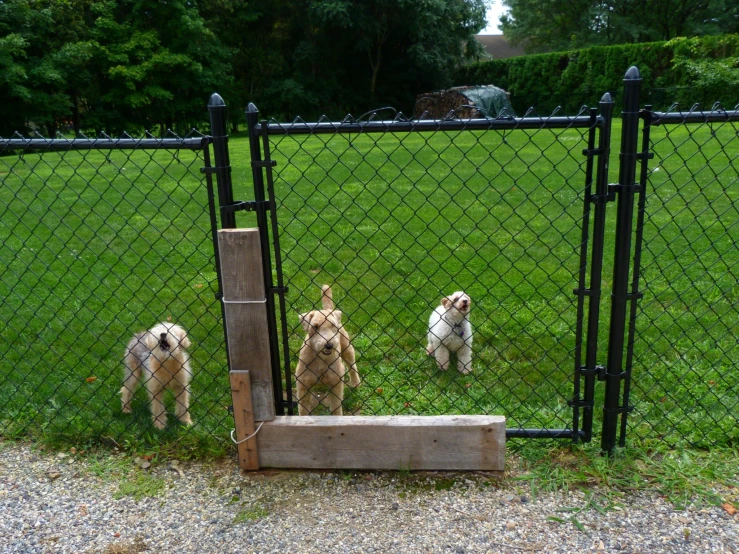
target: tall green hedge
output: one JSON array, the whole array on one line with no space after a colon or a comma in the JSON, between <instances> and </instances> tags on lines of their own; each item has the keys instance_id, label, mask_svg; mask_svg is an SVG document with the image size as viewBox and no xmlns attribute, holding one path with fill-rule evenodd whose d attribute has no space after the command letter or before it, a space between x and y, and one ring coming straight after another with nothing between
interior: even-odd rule
<instances>
[{"instance_id":1,"label":"tall green hedge","mask_svg":"<svg viewBox=\"0 0 739 554\"><path fill-rule=\"evenodd\" d=\"M688 38L678 38L671 41L587 48L580 50L534 55L476 63L461 68L457 76L457 85L472 85L493 84L509 91L516 112L523 113L530 107L535 107L538 113L550 113L559 105L565 113L574 113L583 105L595 106L604 92L611 92L618 102L623 88L623 75L630 66L637 65L643 77L642 104L652 103L656 109L664 109L677 101L681 109L687 109L696 102L709 107L718 100L725 107L734 107L739 100L739 34Z\"/></svg>"}]
</instances>

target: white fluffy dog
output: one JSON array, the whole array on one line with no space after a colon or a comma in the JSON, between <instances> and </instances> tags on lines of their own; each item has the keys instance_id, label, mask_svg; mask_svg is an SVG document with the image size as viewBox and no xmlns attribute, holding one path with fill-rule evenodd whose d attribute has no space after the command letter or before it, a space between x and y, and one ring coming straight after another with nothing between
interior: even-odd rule
<instances>
[{"instance_id":1,"label":"white fluffy dog","mask_svg":"<svg viewBox=\"0 0 739 554\"><path fill-rule=\"evenodd\" d=\"M442 298L441 303L432 313L429 320L427 354L434 356L438 365L441 370L447 370L450 362L450 352L456 352L458 371L467 375L472 369L472 329L469 319L469 313L471 305L470 297L460 290L449 296Z\"/></svg>"},{"instance_id":2,"label":"white fluffy dog","mask_svg":"<svg viewBox=\"0 0 739 554\"><path fill-rule=\"evenodd\" d=\"M178 419L186 425L193 425L189 411L189 385L192 375L189 353L185 350L192 345L184 329L176 324L163 322L148 330L136 334L127 345L125 353L126 374L121 392L122 398L122 412L131 413L131 397L138 382L143 378L149 396L154 427L164 429L166 425L166 417L163 396L165 388L169 388L175 396L175 412Z\"/></svg>"}]
</instances>

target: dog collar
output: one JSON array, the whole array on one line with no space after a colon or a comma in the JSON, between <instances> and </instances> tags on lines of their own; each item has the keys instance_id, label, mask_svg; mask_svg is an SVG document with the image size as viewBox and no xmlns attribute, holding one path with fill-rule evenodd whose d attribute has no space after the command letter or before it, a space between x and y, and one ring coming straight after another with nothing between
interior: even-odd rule
<instances>
[{"instance_id":1,"label":"dog collar","mask_svg":"<svg viewBox=\"0 0 739 554\"><path fill-rule=\"evenodd\" d=\"M463 324L457 324L453 325L453 331L457 334L462 338L464 338L464 329Z\"/></svg>"}]
</instances>

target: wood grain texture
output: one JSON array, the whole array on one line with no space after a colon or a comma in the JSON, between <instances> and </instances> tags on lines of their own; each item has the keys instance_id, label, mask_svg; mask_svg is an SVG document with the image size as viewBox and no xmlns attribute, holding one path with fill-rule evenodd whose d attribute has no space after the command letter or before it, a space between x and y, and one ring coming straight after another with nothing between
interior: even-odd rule
<instances>
[{"instance_id":1,"label":"wood grain texture","mask_svg":"<svg viewBox=\"0 0 739 554\"><path fill-rule=\"evenodd\" d=\"M223 293L225 304L225 323L227 331L229 357L231 369L249 371L251 378L251 389L254 418L257 421L271 421L275 416L271 361L269 347L269 341L265 290L262 268L261 248L258 229L224 229L218 231L218 238L220 257Z\"/></svg>"},{"instance_id":2,"label":"wood grain texture","mask_svg":"<svg viewBox=\"0 0 739 554\"><path fill-rule=\"evenodd\" d=\"M252 407L252 400L249 371L230 371L230 380L233 404L233 412L236 430L235 435L237 442L241 441L255 432L254 414ZM257 448L257 436L238 444L238 458L240 468L244 470L259 470L259 464Z\"/></svg>"},{"instance_id":3,"label":"wood grain texture","mask_svg":"<svg viewBox=\"0 0 739 554\"><path fill-rule=\"evenodd\" d=\"M503 471L505 460L505 418L501 416L279 416L267 424L257 434L260 466L279 468L419 470L476 470Z\"/></svg>"}]
</instances>

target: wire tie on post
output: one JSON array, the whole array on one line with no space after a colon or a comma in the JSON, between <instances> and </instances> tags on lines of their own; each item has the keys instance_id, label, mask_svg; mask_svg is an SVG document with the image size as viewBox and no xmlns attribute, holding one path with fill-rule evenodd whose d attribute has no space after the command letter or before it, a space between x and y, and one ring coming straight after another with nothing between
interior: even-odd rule
<instances>
[{"instance_id":1,"label":"wire tie on post","mask_svg":"<svg viewBox=\"0 0 739 554\"><path fill-rule=\"evenodd\" d=\"M267 302L266 298L262 300L228 300L223 298L221 299L224 304L262 304Z\"/></svg>"},{"instance_id":2,"label":"wire tie on post","mask_svg":"<svg viewBox=\"0 0 739 554\"><path fill-rule=\"evenodd\" d=\"M232 429L230 433L231 439L237 445L249 440L250 439L257 435L261 428L264 423L262 420L254 433L243 439L238 441L234 438L234 432L237 430L233 429Z\"/></svg>"}]
</instances>

